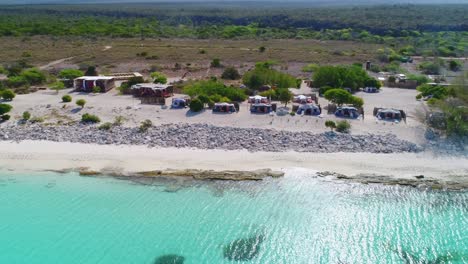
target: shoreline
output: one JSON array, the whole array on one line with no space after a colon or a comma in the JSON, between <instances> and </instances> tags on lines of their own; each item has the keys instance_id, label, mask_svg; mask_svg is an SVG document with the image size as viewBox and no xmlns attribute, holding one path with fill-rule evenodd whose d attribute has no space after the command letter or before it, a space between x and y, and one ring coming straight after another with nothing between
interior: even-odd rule
<instances>
[{"instance_id":1,"label":"shoreline","mask_svg":"<svg viewBox=\"0 0 468 264\"><path fill-rule=\"evenodd\" d=\"M414 186L434 183L438 189L450 189L463 190L468 188L468 162L465 156L436 156L429 152L380 154L372 153L305 153L289 151L283 152L249 152L245 150L221 150L217 149L205 150L189 148L150 148L143 146L121 145L105 145L44 141L33 141L27 140L18 142L6 141L0 141L0 169L23 172L40 171L89 171L101 175L115 173L122 175L141 175L145 172L195 170L220 172L225 171L250 172L262 169L270 169L274 172L280 171L284 172L292 168L298 168L320 172L318 177L325 177L364 183L396 184Z\"/></svg>"}]
</instances>

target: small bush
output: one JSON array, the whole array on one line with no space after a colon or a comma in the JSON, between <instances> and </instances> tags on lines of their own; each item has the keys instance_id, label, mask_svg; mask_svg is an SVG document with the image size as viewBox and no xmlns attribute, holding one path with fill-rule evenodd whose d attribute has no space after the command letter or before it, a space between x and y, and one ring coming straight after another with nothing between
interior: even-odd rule
<instances>
[{"instance_id":1,"label":"small bush","mask_svg":"<svg viewBox=\"0 0 468 264\"><path fill-rule=\"evenodd\" d=\"M241 77L237 69L233 67L227 67L224 71L221 76L222 79L231 80L237 80L241 78Z\"/></svg>"},{"instance_id":2,"label":"small bush","mask_svg":"<svg viewBox=\"0 0 468 264\"><path fill-rule=\"evenodd\" d=\"M199 112L204 108L204 104L197 98L195 98L195 99L191 101L189 107L192 112Z\"/></svg>"},{"instance_id":3,"label":"small bush","mask_svg":"<svg viewBox=\"0 0 468 264\"><path fill-rule=\"evenodd\" d=\"M331 131L336 128L336 124L335 122L331 120L327 120L325 123L325 125L326 127L331 129Z\"/></svg>"},{"instance_id":4,"label":"small bush","mask_svg":"<svg viewBox=\"0 0 468 264\"><path fill-rule=\"evenodd\" d=\"M23 120L27 121L28 120L31 118L31 114L27 111L26 111L24 112L23 112L22 116Z\"/></svg>"},{"instance_id":5,"label":"small bush","mask_svg":"<svg viewBox=\"0 0 468 264\"><path fill-rule=\"evenodd\" d=\"M90 114L86 113L82 115L82 120L80 120L84 123L98 123L100 122L100 118L95 115Z\"/></svg>"},{"instance_id":6,"label":"small bush","mask_svg":"<svg viewBox=\"0 0 468 264\"><path fill-rule=\"evenodd\" d=\"M76 102L76 104L82 108L84 108L84 107L86 103L87 102L83 99L78 99Z\"/></svg>"},{"instance_id":7,"label":"small bush","mask_svg":"<svg viewBox=\"0 0 468 264\"><path fill-rule=\"evenodd\" d=\"M167 82L167 75L166 77L163 73L159 72L155 72L151 73L151 75L152 79L153 77L153 82L156 83L166 84Z\"/></svg>"},{"instance_id":8,"label":"small bush","mask_svg":"<svg viewBox=\"0 0 468 264\"><path fill-rule=\"evenodd\" d=\"M1 116L2 121L7 121L12 117L10 115L6 114Z\"/></svg>"},{"instance_id":9,"label":"small bush","mask_svg":"<svg viewBox=\"0 0 468 264\"><path fill-rule=\"evenodd\" d=\"M16 95L13 91L8 89L9 90L6 90L0 93L1 96L4 100L9 101L10 101L14 99Z\"/></svg>"},{"instance_id":10,"label":"small bush","mask_svg":"<svg viewBox=\"0 0 468 264\"><path fill-rule=\"evenodd\" d=\"M416 97L417 101L418 100L422 99L423 95L422 94L418 94Z\"/></svg>"},{"instance_id":11,"label":"small bush","mask_svg":"<svg viewBox=\"0 0 468 264\"><path fill-rule=\"evenodd\" d=\"M114 120L114 121L113 125L115 126L119 126L123 124L125 120L126 119L122 116L116 116Z\"/></svg>"},{"instance_id":12,"label":"small bush","mask_svg":"<svg viewBox=\"0 0 468 264\"><path fill-rule=\"evenodd\" d=\"M93 87L92 91L93 89L93 93L100 93L101 92L101 88L98 86L94 86L96 87Z\"/></svg>"},{"instance_id":13,"label":"small bush","mask_svg":"<svg viewBox=\"0 0 468 264\"><path fill-rule=\"evenodd\" d=\"M110 130L112 128L113 124L109 122L108 122L101 124L98 128L98 129L103 130Z\"/></svg>"},{"instance_id":14,"label":"small bush","mask_svg":"<svg viewBox=\"0 0 468 264\"><path fill-rule=\"evenodd\" d=\"M259 48L259 52L263 53L264 52L266 51L266 47L262 46L260 47Z\"/></svg>"},{"instance_id":15,"label":"small bush","mask_svg":"<svg viewBox=\"0 0 468 264\"><path fill-rule=\"evenodd\" d=\"M139 131L143 133L144 132L145 132L150 128L153 126L152 121L147 119L145 121L141 122L141 124L139 128Z\"/></svg>"},{"instance_id":16,"label":"small bush","mask_svg":"<svg viewBox=\"0 0 468 264\"><path fill-rule=\"evenodd\" d=\"M214 59L213 59L210 65L212 68L217 68L221 67L221 63L220 59L216 58Z\"/></svg>"},{"instance_id":17,"label":"small bush","mask_svg":"<svg viewBox=\"0 0 468 264\"><path fill-rule=\"evenodd\" d=\"M63 102L67 103L72 101L72 97L69 95L66 95L62 96L62 102Z\"/></svg>"},{"instance_id":18,"label":"small bush","mask_svg":"<svg viewBox=\"0 0 468 264\"><path fill-rule=\"evenodd\" d=\"M337 122L336 127L336 131L342 133L349 133L349 131L351 127L350 123L348 121L344 120Z\"/></svg>"},{"instance_id":19,"label":"small bush","mask_svg":"<svg viewBox=\"0 0 468 264\"><path fill-rule=\"evenodd\" d=\"M10 112L13 107L11 105L7 104L0 104L0 115L6 114L6 113Z\"/></svg>"},{"instance_id":20,"label":"small bush","mask_svg":"<svg viewBox=\"0 0 468 264\"><path fill-rule=\"evenodd\" d=\"M435 106L437 104L438 100L439 99L434 98L430 98L427 102L427 104L431 106Z\"/></svg>"},{"instance_id":21,"label":"small bush","mask_svg":"<svg viewBox=\"0 0 468 264\"><path fill-rule=\"evenodd\" d=\"M295 116L297 114L294 112L290 112L290 116Z\"/></svg>"}]
</instances>

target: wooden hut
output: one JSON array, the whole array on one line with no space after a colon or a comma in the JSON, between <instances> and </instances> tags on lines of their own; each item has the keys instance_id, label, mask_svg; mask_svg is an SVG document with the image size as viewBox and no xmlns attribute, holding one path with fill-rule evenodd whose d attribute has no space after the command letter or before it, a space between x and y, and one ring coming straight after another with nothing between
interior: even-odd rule
<instances>
[{"instance_id":1,"label":"wooden hut","mask_svg":"<svg viewBox=\"0 0 468 264\"><path fill-rule=\"evenodd\" d=\"M173 86L171 85L160 84L150 83L140 83L142 84L137 84L132 86L131 88L132 92L133 95L137 97L155 97L166 98L172 96L173 96Z\"/></svg>"},{"instance_id":2,"label":"wooden hut","mask_svg":"<svg viewBox=\"0 0 468 264\"><path fill-rule=\"evenodd\" d=\"M85 92L94 92L96 89L97 86L99 90L99 92L104 93L114 88L115 86L115 81L114 77L100 76L85 76L74 79L74 84L73 86L76 91Z\"/></svg>"}]
</instances>

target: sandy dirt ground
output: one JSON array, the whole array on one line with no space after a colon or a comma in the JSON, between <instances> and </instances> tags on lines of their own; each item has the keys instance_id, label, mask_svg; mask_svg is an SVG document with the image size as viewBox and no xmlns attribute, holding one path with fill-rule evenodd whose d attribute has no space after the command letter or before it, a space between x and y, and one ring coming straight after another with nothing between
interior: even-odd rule
<instances>
[{"instance_id":1,"label":"sandy dirt ground","mask_svg":"<svg viewBox=\"0 0 468 264\"><path fill-rule=\"evenodd\" d=\"M392 176L398 178L412 178L417 175L424 175L425 177L462 182L468 181L468 163L464 157L437 157L427 153L374 154L362 153L307 153L285 152L278 153L268 152L259 152L212 150L165 148L147 148L143 146L120 146L41 141L23 141L19 143L4 141L0 143L0 168L5 170L24 171L60 170L81 168L86 167L92 170L101 170L125 172L136 172L166 169L202 169L225 170L252 170L268 168L285 171L298 168L316 171L332 171L352 176L361 173Z\"/></svg>"},{"instance_id":2,"label":"sandy dirt ground","mask_svg":"<svg viewBox=\"0 0 468 264\"><path fill-rule=\"evenodd\" d=\"M321 117L313 116L274 116L262 114L251 114L248 110L250 106L246 103L241 104L239 113L231 114L214 114L208 109L200 113L192 113L185 109L172 109L160 106L150 105L142 105L138 99L127 95L118 95L118 90L114 89L104 94L96 94L76 93L69 90L60 91L57 95L56 91L44 90L31 94L17 96L11 103L13 107L12 115L16 121L20 120L23 112L28 111L35 117L45 117L45 123L55 124L59 121L65 122L81 120L81 114L88 113L95 114L101 118L102 122L112 122L116 116L122 116L126 118L125 126L136 126L146 119L151 120L155 125L171 123L205 123L220 126L228 126L248 128L263 128L294 131L308 131L321 133L327 130L324 125L325 120L338 120L334 116L324 113ZM401 138L417 143L423 143L424 128L416 117L419 110L423 108L423 103L415 100L417 91L413 90L383 87L381 93L371 94L360 92L355 95L363 98L365 102L365 120L350 120L352 126L351 133L356 134L363 134L372 133L376 134L391 133ZM378 121L372 115L373 107L391 107L404 110L408 114L407 122L396 123L384 121ZM61 103L61 97L65 94L72 94L73 102L67 104ZM83 110L74 103L77 99L85 99L87 103ZM329 104L325 99L320 97L319 102L323 107ZM302 87L301 91L310 93L310 88ZM172 98L166 98L166 104L170 106Z\"/></svg>"}]
</instances>

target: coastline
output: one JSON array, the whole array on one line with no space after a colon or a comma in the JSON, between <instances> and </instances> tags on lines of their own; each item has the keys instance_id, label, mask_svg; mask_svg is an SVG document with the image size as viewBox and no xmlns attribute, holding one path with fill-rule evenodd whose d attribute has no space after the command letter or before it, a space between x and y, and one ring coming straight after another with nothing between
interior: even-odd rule
<instances>
[{"instance_id":1,"label":"coastline","mask_svg":"<svg viewBox=\"0 0 468 264\"><path fill-rule=\"evenodd\" d=\"M326 175L343 180L355 180L362 183L395 183L395 180L413 181L417 176L424 175L423 179L418 179L422 184L436 180L443 185L454 183L465 190L468 183L468 162L465 156L436 156L430 152L380 154L363 152L359 153L309 153L289 151L283 152L249 152L245 150L223 150L213 149L207 150L187 148L149 148L144 146L122 145L104 145L61 142L24 140L19 142L0 141L0 169L7 170L28 172L35 171L57 171L70 170L79 171L114 172L127 175L135 175L142 172L174 170L253 171L263 169L270 169L274 171L286 171L293 168L298 168L320 172L333 172ZM346 177L335 177L339 175L346 175Z\"/></svg>"}]
</instances>

